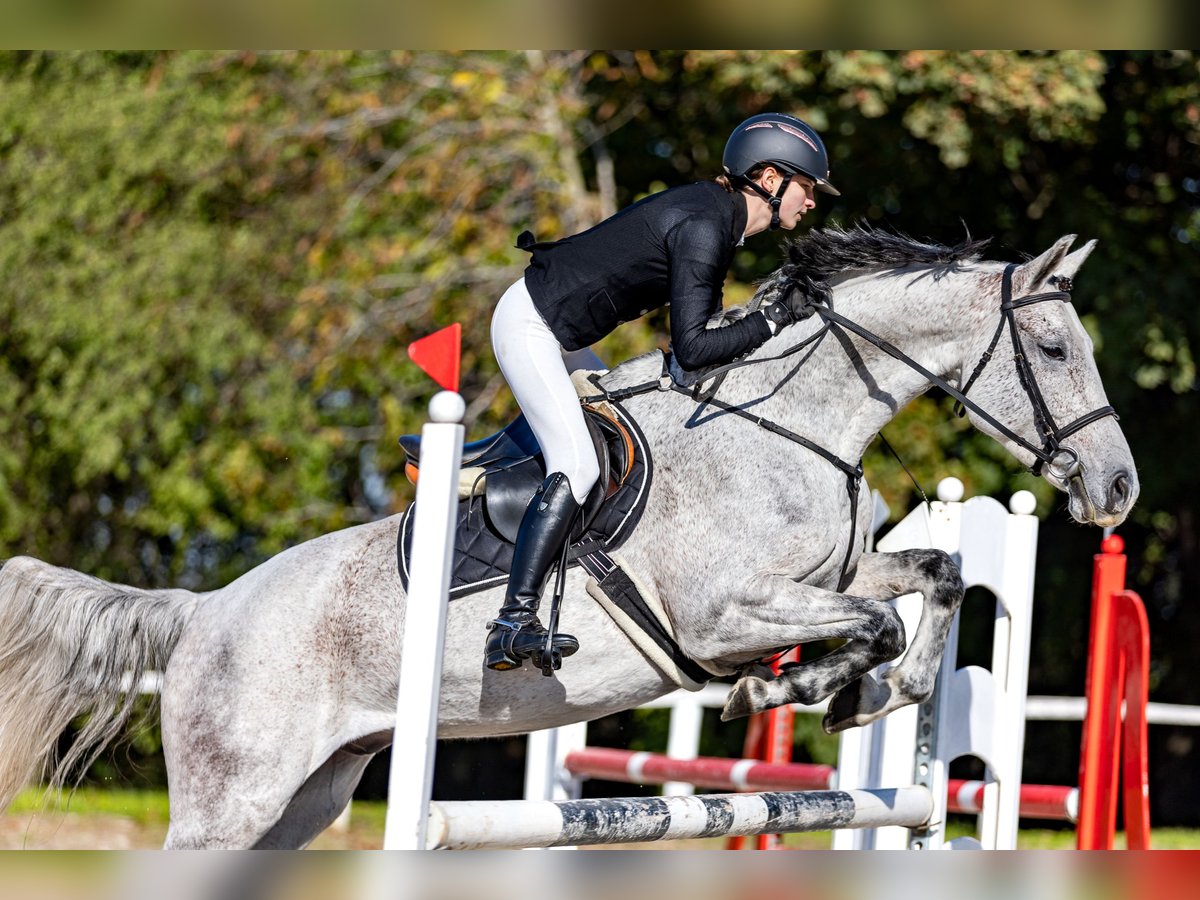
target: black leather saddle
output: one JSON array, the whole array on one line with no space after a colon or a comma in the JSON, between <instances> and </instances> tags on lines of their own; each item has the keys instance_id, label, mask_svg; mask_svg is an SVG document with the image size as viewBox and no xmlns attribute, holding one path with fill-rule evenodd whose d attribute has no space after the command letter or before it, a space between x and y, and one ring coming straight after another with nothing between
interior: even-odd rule
<instances>
[{"instance_id":1,"label":"black leather saddle","mask_svg":"<svg viewBox=\"0 0 1200 900\"><path fill-rule=\"evenodd\" d=\"M463 446L462 468L474 483L461 486L451 596L460 596L505 580L511 567L512 548L527 505L546 476L544 461L533 433L523 415L495 434ZM600 468L600 477L585 502L580 525L571 538L571 562L597 550L615 549L629 535L641 514L649 484L651 465L645 441L635 422L619 404L606 402L604 410L587 405L583 407ZM403 583L407 586L413 503L405 513L399 535L399 567ZM406 474L413 483L419 478L420 435L406 435L399 440L407 455Z\"/></svg>"},{"instance_id":2,"label":"black leather saddle","mask_svg":"<svg viewBox=\"0 0 1200 900\"><path fill-rule=\"evenodd\" d=\"M492 527L511 543L515 543L525 508L547 475L545 461L523 413L502 429L489 437L463 445L462 468L482 470L477 477L483 481L483 513ZM583 412L600 467L600 476L583 506L583 527L589 525L603 503L621 484L633 463L633 442L627 430L616 420L589 406L585 406ZM403 469L414 485L420 475L421 438L420 434L406 434L399 442L408 458Z\"/></svg>"}]
</instances>

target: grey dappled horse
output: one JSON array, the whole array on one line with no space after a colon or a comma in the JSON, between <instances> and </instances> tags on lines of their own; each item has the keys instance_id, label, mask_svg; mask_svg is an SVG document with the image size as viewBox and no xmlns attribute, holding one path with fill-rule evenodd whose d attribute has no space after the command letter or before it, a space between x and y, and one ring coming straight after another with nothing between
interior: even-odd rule
<instances>
[{"instance_id":1,"label":"grey dappled horse","mask_svg":"<svg viewBox=\"0 0 1200 900\"><path fill-rule=\"evenodd\" d=\"M202 595L121 587L29 558L11 559L0 573L0 796L6 801L37 772L67 724L85 710L97 710L64 764L75 763L113 738L128 710L130 673L162 669L161 718L171 804L170 847L298 847L308 842L341 812L370 757L391 740L405 602L395 563L398 516L323 536L285 551L220 590ZM942 552L861 553L869 520L869 492L861 489L852 521L846 473L809 449L681 393L656 390L624 401L645 432L656 468L645 516L620 553L658 594L684 652L711 669L736 671L778 648L811 641L846 639L838 650L770 677L762 666L740 678L724 710L727 719L793 701L814 703L832 695L827 730L861 725L928 695L962 586L954 565ZM861 228L815 232L790 248L791 261L762 286L753 304L782 290L788 270L828 279L837 313L901 349L931 373L960 388L970 379L971 419L1027 465L1050 459L1041 474L1066 493L1075 520L1113 526L1127 517L1139 488L1129 447L1107 405L1089 340L1073 307L1057 294L1001 312L1004 279L1014 300L1065 285L1093 249L1094 241L1069 254L1071 235L1004 275L1004 264L979 260L980 243L947 248ZM507 735L594 718L639 705L675 688L585 592L585 573L570 571L560 627L580 638L581 648L551 679L532 668L497 673L482 666L483 640L501 589L471 595L451 603L440 710L441 734L449 739ZM718 398L804 436L850 465L855 464L878 431L929 384L925 376L823 313L784 329L724 379ZM878 681L866 673L905 651L902 624L886 600L913 591L924 595L924 612L908 652ZM658 378L661 360L654 354L622 364L603 380L610 390ZM1078 426L1046 453L1045 418ZM784 359L770 359L823 329L824 336ZM1046 401L1039 412L1026 385L1031 378ZM999 323L1010 313L1019 333L1016 342Z\"/></svg>"}]
</instances>

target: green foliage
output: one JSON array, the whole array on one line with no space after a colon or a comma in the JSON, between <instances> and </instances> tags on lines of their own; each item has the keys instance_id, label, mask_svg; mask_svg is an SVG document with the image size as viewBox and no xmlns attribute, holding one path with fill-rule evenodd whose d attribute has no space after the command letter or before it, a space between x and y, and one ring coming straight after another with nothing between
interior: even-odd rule
<instances>
[{"instance_id":1,"label":"green foliage","mask_svg":"<svg viewBox=\"0 0 1200 900\"><path fill-rule=\"evenodd\" d=\"M554 92L561 73L533 56L420 54L78 54L6 54L0 62L0 266L9 287L0 298L0 412L8 439L0 449L0 547L135 583L215 587L290 543L393 510L408 496L380 479L400 468L394 437L418 427L429 385L405 360L407 342L455 318L467 321L464 393L483 395L473 414L486 414L501 385L487 347L487 314L466 315L472 304L485 309L521 271L512 236L527 224L551 233L564 228L553 209L560 181L558 145L529 126L529 103Z\"/></svg>"},{"instance_id":2,"label":"green foliage","mask_svg":"<svg viewBox=\"0 0 1200 900\"><path fill-rule=\"evenodd\" d=\"M269 552L301 534L290 511L308 496L329 492L326 448L308 439L316 419L271 342L289 285L263 276L278 269L263 221L271 212L241 190L250 163L229 147L228 134L237 127L236 88L196 97L197 58L146 58L138 65L94 54L30 58L8 75L0 99L8 128L3 151L4 212L0 218L0 268L7 274L0 304L6 327L0 337L0 409L7 437L0 461L0 538L4 546L107 575L161 584L185 574L185 550L206 541L229 544L250 534Z\"/></svg>"},{"instance_id":3,"label":"green foliage","mask_svg":"<svg viewBox=\"0 0 1200 900\"><path fill-rule=\"evenodd\" d=\"M821 726L821 716L813 714L801 714L794 717L793 743L794 747L793 760L797 762L809 762L822 765L836 766L838 759L839 737L825 733Z\"/></svg>"},{"instance_id":4,"label":"green foliage","mask_svg":"<svg viewBox=\"0 0 1200 900\"><path fill-rule=\"evenodd\" d=\"M163 790L144 789L83 787L73 791L47 796L45 791L33 788L27 789L16 796L8 811L15 815L66 812L81 816L98 816L117 815L144 824L166 825L169 819L169 798Z\"/></svg>"}]
</instances>

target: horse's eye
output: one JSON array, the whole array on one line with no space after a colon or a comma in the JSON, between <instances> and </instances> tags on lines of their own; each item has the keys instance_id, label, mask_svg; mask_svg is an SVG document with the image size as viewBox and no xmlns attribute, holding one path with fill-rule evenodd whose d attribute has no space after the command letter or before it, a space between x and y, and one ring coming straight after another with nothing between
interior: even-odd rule
<instances>
[{"instance_id":1,"label":"horse's eye","mask_svg":"<svg viewBox=\"0 0 1200 900\"><path fill-rule=\"evenodd\" d=\"M1040 345L1040 349L1047 358L1057 361L1061 361L1066 359L1066 355L1065 351L1061 346L1055 345Z\"/></svg>"}]
</instances>

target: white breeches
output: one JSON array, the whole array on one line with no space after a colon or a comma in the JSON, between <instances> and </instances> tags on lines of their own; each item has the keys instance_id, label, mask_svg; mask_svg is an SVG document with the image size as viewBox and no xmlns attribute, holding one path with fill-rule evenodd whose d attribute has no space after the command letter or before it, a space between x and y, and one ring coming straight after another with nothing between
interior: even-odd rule
<instances>
[{"instance_id":1,"label":"white breeches","mask_svg":"<svg viewBox=\"0 0 1200 900\"><path fill-rule=\"evenodd\" d=\"M599 477L599 468L576 390L568 373L577 368L602 368L600 361L590 349L568 352L563 349L537 310L522 278L507 290L496 307L491 324L491 338L497 362L542 449L548 473L561 472L568 477L575 501L582 503Z\"/></svg>"}]
</instances>

